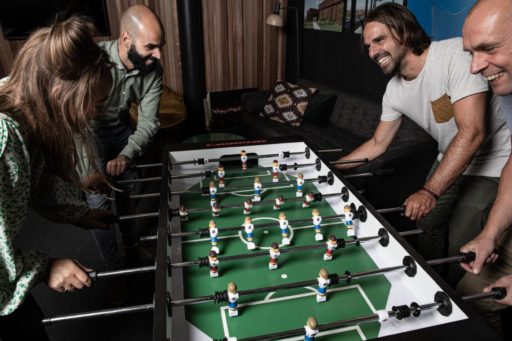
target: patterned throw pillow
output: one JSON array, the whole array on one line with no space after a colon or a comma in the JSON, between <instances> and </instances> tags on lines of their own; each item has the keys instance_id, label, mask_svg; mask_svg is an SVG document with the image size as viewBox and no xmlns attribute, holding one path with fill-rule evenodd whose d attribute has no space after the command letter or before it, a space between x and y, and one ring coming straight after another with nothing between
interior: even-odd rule
<instances>
[{"instance_id":1,"label":"patterned throw pillow","mask_svg":"<svg viewBox=\"0 0 512 341\"><path fill-rule=\"evenodd\" d=\"M274 90L259 116L290 125L296 127L302 123L304 113L312 95L316 92L315 88L304 87L282 81L278 81L274 87Z\"/></svg>"}]
</instances>

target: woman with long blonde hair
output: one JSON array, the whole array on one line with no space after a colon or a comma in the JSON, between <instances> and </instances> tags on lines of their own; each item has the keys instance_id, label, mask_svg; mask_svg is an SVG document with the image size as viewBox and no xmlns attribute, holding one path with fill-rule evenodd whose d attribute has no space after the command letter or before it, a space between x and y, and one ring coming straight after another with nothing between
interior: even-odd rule
<instances>
[{"instance_id":1,"label":"woman with long blonde hair","mask_svg":"<svg viewBox=\"0 0 512 341\"><path fill-rule=\"evenodd\" d=\"M91 281L87 274L88 269L71 259L51 259L33 250L18 249L14 242L21 229L25 226L28 207L52 221L75 224L87 228L109 228L102 220L112 212L103 210L90 210L84 202L75 196L81 186L79 174L81 152L94 159L94 151L87 147L91 146L89 121L97 115L107 97L112 82L106 54L92 40L93 27L90 22L82 18L73 17L63 22L38 30L31 35L18 54L7 82L0 87L0 337L3 341L16 340L48 340L41 323L42 313L30 293L31 288L42 279L54 290L63 292L90 286ZM78 145L85 146L82 150Z\"/></svg>"}]
</instances>

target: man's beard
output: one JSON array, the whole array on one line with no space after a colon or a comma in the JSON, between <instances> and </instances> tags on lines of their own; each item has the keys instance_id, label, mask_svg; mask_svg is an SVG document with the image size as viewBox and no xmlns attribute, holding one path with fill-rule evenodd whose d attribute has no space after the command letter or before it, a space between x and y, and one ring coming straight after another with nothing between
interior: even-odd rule
<instances>
[{"instance_id":1,"label":"man's beard","mask_svg":"<svg viewBox=\"0 0 512 341\"><path fill-rule=\"evenodd\" d=\"M150 55L146 57L141 56L135 49L133 43L128 51L128 59L133 63L135 69L140 71L140 75L144 76L153 70L157 66L158 59ZM148 60L152 60L152 62L148 64L145 62Z\"/></svg>"}]
</instances>

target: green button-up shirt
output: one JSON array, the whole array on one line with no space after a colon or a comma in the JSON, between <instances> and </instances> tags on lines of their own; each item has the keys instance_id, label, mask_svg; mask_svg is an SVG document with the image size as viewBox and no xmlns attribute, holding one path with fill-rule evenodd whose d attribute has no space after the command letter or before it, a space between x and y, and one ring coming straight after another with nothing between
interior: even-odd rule
<instances>
[{"instance_id":1,"label":"green button-up shirt","mask_svg":"<svg viewBox=\"0 0 512 341\"><path fill-rule=\"evenodd\" d=\"M105 104L104 114L93 122L93 127L104 127L113 126L129 120L129 110L132 103L138 103L138 119L137 126L133 134L128 138L128 143L122 150L120 154L132 159L140 155L143 150L151 140L157 132L159 127L159 120L157 115L162 91L162 77L163 71L159 62L154 70L141 77L138 70L127 71L120 59L118 49L117 40L112 41L100 42L99 45L109 54L111 62L113 62L114 66L111 71L113 79L113 85L108 99Z\"/></svg>"}]
</instances>

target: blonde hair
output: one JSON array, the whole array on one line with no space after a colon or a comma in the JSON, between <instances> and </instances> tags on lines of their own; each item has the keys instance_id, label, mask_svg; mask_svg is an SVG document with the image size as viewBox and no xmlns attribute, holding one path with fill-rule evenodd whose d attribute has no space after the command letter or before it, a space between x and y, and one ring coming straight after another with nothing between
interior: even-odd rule
<instances>
[{"instance_id":1,"label":"blonde hair","mask_svg":"<svg viewBox=\"0 0 512 341\"><path fill-rule=\"evenodd\" d=\"M47 167L65 180L77 184L81 183L78 170L82 165L79 161L81 152L77 143L83 144L88 160L96 160L91 137L90 120L97 114L95 106L97 98L96 92L101 81L111 77L109 67L107 54L93 41L92 35L95 27L85 18L73 17L65 21L35 31L20 50L15 61L7 83L0 90L0 111L24 123L27 128L31 150L38 147L37 151L43 154ZM93 171L98 168L93 164Z\"/></svg>"}]
</instances>

